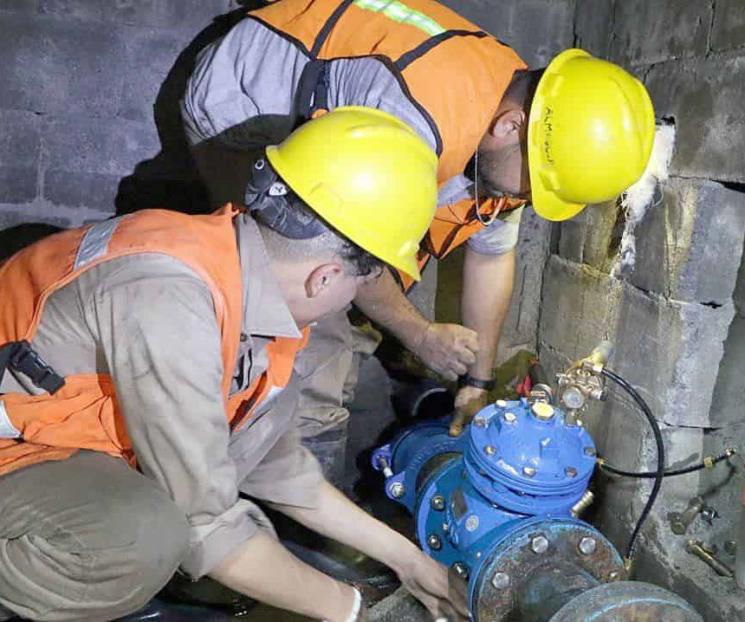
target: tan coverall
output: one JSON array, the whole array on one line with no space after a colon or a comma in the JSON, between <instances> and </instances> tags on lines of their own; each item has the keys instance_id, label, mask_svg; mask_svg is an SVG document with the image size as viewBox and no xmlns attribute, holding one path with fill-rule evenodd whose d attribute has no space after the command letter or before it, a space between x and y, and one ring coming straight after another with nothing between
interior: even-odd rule
<instances>
[{"instance_id":1,"label":"tan coverall","mask_svg":"<svg viewBox=\"0 0 745 622\"><path fill-rule=\"evenodd\" d=\"M272 528L255 504L238 496L240 491L255 498L304 507L314 507L322 477L317 461L299 444L293 416L296 397L295 380L272 402L261 405L248 425L230 435L221 392L222 367L220 335L208 286L182 262L160 254L140 254L111 260L91 269L51 296L32 346L61 375L94 372L111 374L138 461L139 472L109 455L86 451L60 462L48 462L22 469L0 478L0 605L22 616L40 620L110 620L138 609L161 589L178 567L194 579L206 574L260 528ZM243 333L232 392L243 390L267 367L265 347L274 336L296 337L300 334L283 300L256 224L244 216L237 220L243 291ZM0 392L32 391L27 378L6 373Z\"/></svg>"}]
</instances>

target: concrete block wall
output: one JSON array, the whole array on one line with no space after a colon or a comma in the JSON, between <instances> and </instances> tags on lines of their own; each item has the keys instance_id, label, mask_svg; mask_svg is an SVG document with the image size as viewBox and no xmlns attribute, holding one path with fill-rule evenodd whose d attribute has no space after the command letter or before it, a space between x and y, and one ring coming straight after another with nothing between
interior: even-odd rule
<instances>
[{"instance_id":1,"label":"concrete block wall","mask_svg":"<svg viewBox=\"0 0 745 622\"><path fill-rule=\"evenodd\" d=\"M93 0L13 0L0 3L0 59L0 195L0 252L4 256L51 227L69 227L143 207L160 205L187 211L202 210L200 187L195 177L178 116L178 100L198 49L224 32L237 14L238 5L230 0L157 0L101 2Z\"/></svg>"},{"instance_id":2,"label":"concrete block wall","mask_svg":"<svg viewBox=\"0 0 745 622\"><path fill-rule=\"evenodd\" d=\"M745 63L745 4L740 0L577 0L574 27L575 43L600 56L623 64L639 77L650 91L658 117L676 124L676 142L670 177L638 228L636 270L623 282L609 276L617 254L625 216L615 204L592 207L574 220L556 226L543 282L539 338L542 361L554 372L590 351L600 339L609 339L617 345L610 366L636 386L652 408L662 429L669 467L688 465L729 446L745 447L745 419L742 412L742 367L745 348L745 270L742 266L745 227L745 168L742 157L745 140L745 113L742 106ZM701 493L721 516L710 526L697 518L690 535L723 548L725 541L733 539L743 478L740 461L708 471L665 480L659 502L644 532L638 565L638 576L673 587L697 605L707 621L745 619L745 600L733 581L716 576L709 567L685 552L685 538L672 535L666 514L686 507L691 497ZM609 462L630 470L654 470L655 450L644 420L625 396L612 389L608 402L594 406L584 418ZM649 493L651 482L599 477L596 483L600 498L595 517L599 525L623 546Z\"/></svg>"}]
</instances>

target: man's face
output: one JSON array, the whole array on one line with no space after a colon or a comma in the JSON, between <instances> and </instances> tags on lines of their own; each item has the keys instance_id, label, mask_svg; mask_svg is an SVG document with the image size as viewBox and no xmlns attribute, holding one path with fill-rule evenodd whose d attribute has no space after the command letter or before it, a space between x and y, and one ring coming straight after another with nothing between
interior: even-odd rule
<instances>
[{"instance_id":1,"label":"man's face","mask_svg":"<svg viewBox=\"0 0 745 622\"><path fill-rule=\"evenodd\" d=\"M522 111L513 110L504 113L496 118L490 131L483 137L478 149L477 170L479 195L483 196L500 197L506 195L514 198L529 199L530 191L530 183L527 158L527 135L525 115Z\"/></svg>"}]
</instances>

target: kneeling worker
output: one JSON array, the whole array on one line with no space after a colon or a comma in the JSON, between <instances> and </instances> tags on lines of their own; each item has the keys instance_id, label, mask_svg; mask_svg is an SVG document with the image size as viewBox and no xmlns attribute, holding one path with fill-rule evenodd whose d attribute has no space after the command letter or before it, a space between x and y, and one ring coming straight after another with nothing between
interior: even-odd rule
<instances>
[{"instance_id":1,"label":"kneeling worker","mask_svg":"<svg viewBox=\"0 0 745 622\"><path fill-rule=\"evenodd\" d=\"M54 235L16 254L0 268L0 465L0 617L16 615L35 620L111 620L138 609L156 594L178 568L194 579L207 575L248 596L314 618L337 622L365 618L356 589L320 573L292 556L275 538L267 518L248 498L260 499L313 530L363 551L394 569L405 586L435 614L455 620L466 613L461 601L449 593L447 570L420 552L415 545L359 509L323 479L316 460L299 444L294 421L293 361L315 320L347 307L361 284L377 277L385 263L418 278L415 252L434 214L437 192L435 154L408 126L384 112L343 107L302 126L255 165L247 193L248 212L229 205L211 216L189 216L163 210L148 210Z\"/></svg>"}]
</instances>

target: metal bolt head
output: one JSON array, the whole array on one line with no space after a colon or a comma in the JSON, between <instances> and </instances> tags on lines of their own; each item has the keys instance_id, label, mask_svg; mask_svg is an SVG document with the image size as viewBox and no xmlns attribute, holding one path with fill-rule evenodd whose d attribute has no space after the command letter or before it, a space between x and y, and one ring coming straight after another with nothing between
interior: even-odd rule
<instances>
[{"instance_id":1,"label":"metal bolt head","mask_svg":"<svg viewBox=\"0 0 745 622\"><path fill-rule=\"evenodd\" d=\"M522 470L523 474L528 477L534 477L536 473L536 469L534 467L530 466L524 466Z\"/></svg>"},{"instance_id":2,"label":"metal bolt head","mask_svg":"<svg viewBox=\"0 0 745 622\"><path fill-rule=\"evenodd\" d=\"M549 546L549 542L547 538L543 535L539 535L532 538L530 543L531 549L535 554L543 554L548 550Z\"/></svg>"},{"instance_id":3,"label":"metal bolt head","mask_svg":"<svg viewBox=\"0 0 745 622\"><path fill-rule=\"evenodd\" d=\"M570 466L565 468L565 473L567 477L572 478L576 477L578 472L576 468L572 466Z\"/></svg>"},{"instance_id":4,"label":"metal bolt head","mask_svg":"<svg viewBox=\"0 0 745 622\"><path fill-rule=\"evenodd\" d=\"M590 447L589 446L584 448L583 452L585 456L591 457L595 457L597 454L596 448Z\"/></svg>"},{"instance_id":5,"label":"metal bolt head","mask_svg":"<svg viewBox=\"0 0 745 622\"><path fill-rule=\"evenodd\" d=\"M497 406L502 408L507 406L507 402L505 400L499 399L501 400L497 400L496 403Z\"/></svg>"},{"instance_id":6,"label":"metal bolt head","mask_svg":"<svg viewBox=\"0 0 745 622\"><path fill-rule=\"evenodd\" d=\"M431 507L433 510L440 511L444 510L445 506L445 498L441 495L434 495L430 502Z\"/></svg>"},{"instance_id":7,"label":"metal bolt head","mask_svg":"<svg viewBox=\"0 0 745 622\"><path fill-rule=\"evenodd\" d=\"M492 456L496 453L496 449L494 446L488 445L484 447L484 451L486 455L491 456Z\"/></svg>"},{"instance_id":8,"label":"metal bolt head","mask_svg":"<svg viewBox=\"0 0 745 622\"><path fill-rule=\"evenodd\" d=\"M503 572L498 572L494 574L491 580L491 583L494 588L498 590L503 590L509 587L510 583L510 579L509 575Z\"/></svg>"},{"instance_id":9,"label":"metal bolt head","mask_svg":"<svg viewBox=\"0 0 745 622\"><path fill-rule=\"evenodd\" d=\"M578 547L580 552L584 555L590 555L594 554L597 549L597 542L594 538L588 537L583 537L580 541Z\"/></svg>"},{"instance_id":10,"label":"metal bolt head","mask_svg":"<svg viewBox=\"0 0 745 622\"><path fill-rule=\"evenodd\" d=\"M478 515L472 514L467 518L465 523L465 527L467 531L472 532L479 528L480 521Z\"/></svg>"},{"instance_id":11,"label":"metal bolt head","mask_svg":"<svg viewBox=\"0 0 745 622\"><path fill-rule=\"evenodd\" d=\"M390 494L395 498L401 498L405 493L405 488L402 482L394 482L389 488Z\"/></svg>"},{"instance_id":12,"label":"metal bolt head","mask_svg":"<svg viewBox=\"0 0 745 622\"><path fill-rule=\"evenodd\" d=\"M442 543L439 537L435 534L430 534L427 539L427 543L430 549L435 550L440 550L442 546Z\"/></svg>"},{"instance_id":13,"label":"metal bolt head","mask_svg":"<svg viewBox=\"0 0 745 622\"><path fill-rule=\"evenodd\" d=\"M613 571L609 573L608 578L609 581L615 581L619 579L620 577L620 572L617 571Z\"/></svg>"},{"instance_id":14,"label":"metal bolt head","mask_svg":"<svg viewBox=\"0 0 745 622\"><path fill-rule=\"evenodd\" d=\"M464 563L460 562L455 562L452 566L452 568L459 577L465 580L468 580L469 573L469 569Z\"/></svg>"},{"instance_id":15,"label":"metal bolt head","mask_svg":"<svg viewBox=\"0 0 745 622\"><path fill-rule=\"evenodd\" d=\"M506 423L511 424L515 423L517 419L517 417L514 413L510 412L505 412L503 416L503 419Z\"/></svg>"},{"instance_id":16,"label":"metal bolt head","mask_svg":"<svg viewBox=\"0 0 745 622\"><path fill-rule=\"evenodd\" d=\"M474 426L481 428L483 428L487 426L487 420L483 417L476 417L473 422Z\"/></svg>"}]
</instances>

